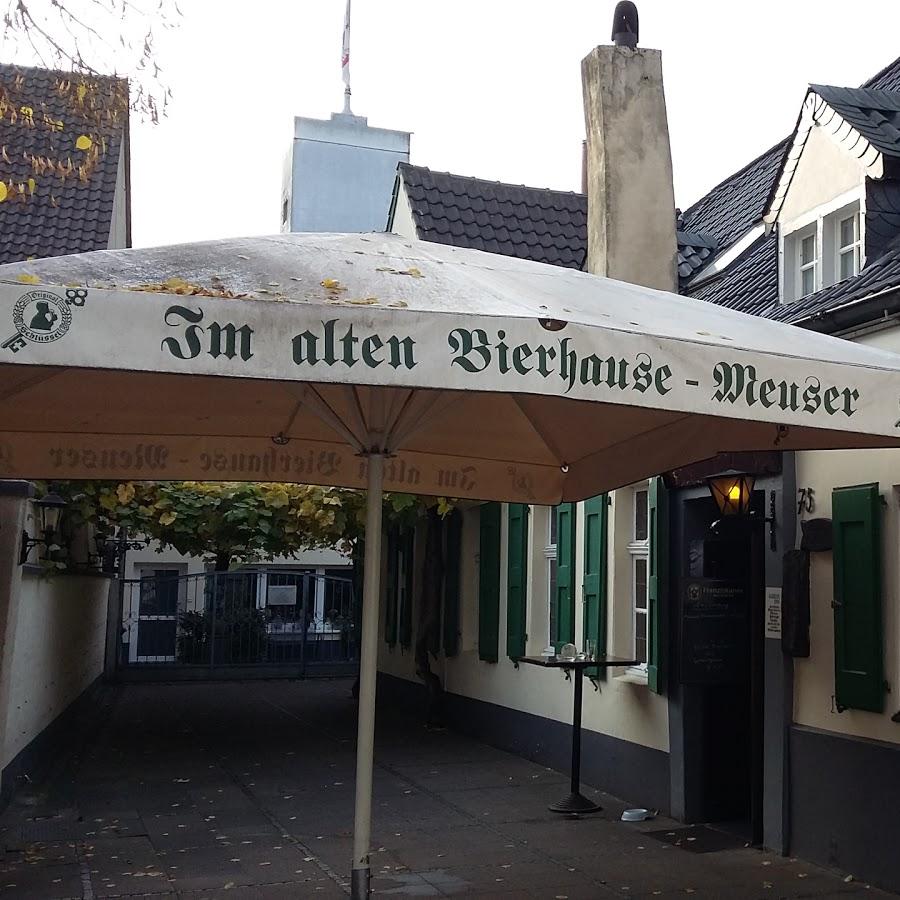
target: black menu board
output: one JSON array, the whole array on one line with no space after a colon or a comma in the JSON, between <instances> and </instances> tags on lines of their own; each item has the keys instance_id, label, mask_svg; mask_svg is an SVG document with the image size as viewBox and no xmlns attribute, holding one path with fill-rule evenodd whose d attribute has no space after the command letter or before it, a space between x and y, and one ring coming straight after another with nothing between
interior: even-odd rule
<instances>
[{"instance_id":1,"label":"black menu board","mask_svg":"<svg viewBox=\"0 0 900 900\"><path fill-rule=\"evenodd\" d=\"M747 658L749 650L748 615L748 591L745 582L699 578L685 578L681 586L680 674L680 682L688 684L721 684L742 682L747 676Z\"/></svg>"}]
</instances>

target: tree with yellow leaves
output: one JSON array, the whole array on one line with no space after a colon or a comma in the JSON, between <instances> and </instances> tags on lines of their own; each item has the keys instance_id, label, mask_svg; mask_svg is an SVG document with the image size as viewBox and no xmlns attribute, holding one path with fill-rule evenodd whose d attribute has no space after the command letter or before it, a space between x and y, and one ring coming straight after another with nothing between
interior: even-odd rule
<instances>
[{"instance_id":1,"label":"tree with yellow leaves","mask_svg":"<svg viewBox=\"0 0 900 900\"><path fill-rule=\"evenodd\" d=\"M358 492L307 485L283 483L192 482L81 482L54 483L54 490L68 498L70 522L91 522L101 534L118 526L158 541L162 549L170 547L185 555L204 557L215 562L216 571L227 570L233 562L249 562L283 555L287 557L303 549L330 547L350 550L361 530L362 497Z\"/></svg>"}]
</instances>

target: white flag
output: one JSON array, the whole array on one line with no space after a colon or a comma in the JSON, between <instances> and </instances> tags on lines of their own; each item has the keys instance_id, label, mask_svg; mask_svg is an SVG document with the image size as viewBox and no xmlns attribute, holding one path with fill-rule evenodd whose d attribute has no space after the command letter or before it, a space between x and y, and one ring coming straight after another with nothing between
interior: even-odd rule
<instances>
[{"instance_id":1,"label":"white flag","mask_svg":"<svg viewBox=\"0 0 900 900\"><path fill-rule=\"evenodd\" d=\"M342 58L342 75L343 81L349 88L350 82L350 70L349 66L350 54L350 22L351 0L347 0L343 33Z\"/></svg>"}]
</instances>

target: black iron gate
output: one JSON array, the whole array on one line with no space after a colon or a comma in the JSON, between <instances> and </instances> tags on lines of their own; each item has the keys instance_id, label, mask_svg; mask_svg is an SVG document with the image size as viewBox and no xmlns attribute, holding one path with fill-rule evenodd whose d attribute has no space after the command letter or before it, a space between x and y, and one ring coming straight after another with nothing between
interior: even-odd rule
<instances>
[{"instance_id":1,"label":"black iron gate","mask_svg":"<svg viewBox=\"0 0 900 900\"><path fill-rule=\"evenodd\" d=\"M358 660L359 613L349 572L336 575L285 569L256 569L177 576L165 571L120 582L122 624L118 657L118 673L126 678L156 678L299 677L354 673Z\"/></svg>"}]
</instances>

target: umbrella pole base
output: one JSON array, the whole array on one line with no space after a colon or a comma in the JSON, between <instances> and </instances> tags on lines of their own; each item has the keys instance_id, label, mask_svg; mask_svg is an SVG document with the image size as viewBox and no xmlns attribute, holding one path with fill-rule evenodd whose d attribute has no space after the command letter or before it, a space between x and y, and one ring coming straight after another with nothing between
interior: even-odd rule
<instances>
[{"instance_id":1,"label":"umbrella pole base","mask_svg":"<svg viewBox=\"0 0 900 900\"><path fill-rule=\"evenodd\" d=\"M564 798L548 807L549 811L571 815L585 814L597 812L602 810L601 806L591 801L578 792L573 792Z\"/></svg>"},{"instance_id":2,"label":"umbrella pole base","mask_svg":"<svg viewBox=\"0 0 900 900\"><path fill-rule=\"evenodd\" d=\"M370 867L362 868L353 868L351 874L351 900L367 900L370 896Z\"/></svg>"}]
</instances>

